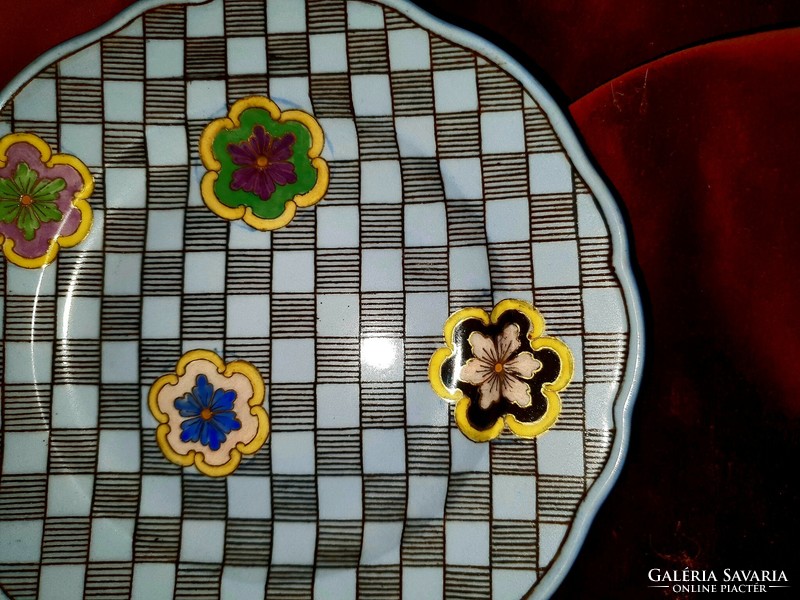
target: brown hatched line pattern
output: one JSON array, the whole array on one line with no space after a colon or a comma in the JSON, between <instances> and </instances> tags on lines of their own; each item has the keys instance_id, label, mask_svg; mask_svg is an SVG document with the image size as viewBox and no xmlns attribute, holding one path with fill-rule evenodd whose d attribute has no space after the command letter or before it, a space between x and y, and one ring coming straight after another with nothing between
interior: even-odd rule
<instances>
[{"instance_id":1,"label":"brown hatched line pattern","mask_svg":"<svg viewBox=\"0 0 800 600\"><path fill-rule=\"evenodd\" d=\"M147 79L145 83L144 102L145 119L149 124L160 125L183 125L186 119L185 108L187 104L186 86L178 86L172 81Z\"/></svg>"},{"instance_id":2,"label":"brown hatched line pattern","mask_svg":"<svg viewBox=\"0 0 800 600\"><path fill-rule=\"evenodd\" d=\"M185 33L186 23L186 11L185 7L179 6L168 6L155 11L146 12L143 18L144 31L146 38L165 39L182 39Z\"/></svg>"},{"instance_id":3,"label":"brown hatched line pattern","mask_svg":"<svg viewBox=\"0 0 800 600\"><path fill-rule=\"evenodd\" d=\"M523 112L526 143L527 148L532 152L557 152L563 150L562 146L551 126L546 116L538 106L526 107Z\"/></svg>"},{"instance_id":4,"label":"brown hatched line pattern","mask_svg":"<svg viewBox=\"0 0 800 600\"><path fill-rule=\"evenodd\" d=\"M310 93L314 103L315 115L320 118L352 118L353 114L351 94L350 79L347 73L329 73L319 74L315 73L310 75Z\"/></svg>"},{"instance_id":5,"label":"brown hatched line pattern","mask_svg":"<svg viewBox=\"0 0 800 600\"><path fill-rule=\"evenodd\" d=\"M181 529L181 517L146 517L140 516L137 520L134 538L134 562L159 562L178 563Z\"/></svg>"},{"instance_id":6,"label":"brown hatched line pattern","mask_svg":"<svg viewBox=\"0 0 800 600\"><path fill-rule=\"evenodd\" d=\"M441 336L429 336L425 337L406 338L404 348L405 376L408 383L416 382L424 383L428 381L428 366L430 358L440 345Z\"/></svg>"},{"instance_id":7,"label":"brown hatched line pattern","mask_svg":"<svg viewBox=\"0 0 800 600\"><path fill-rule=\"evenodd\" d=\"M310 0L307 4L308 32L312 34L317 33L340 33L346 31L346 5L338 0Z\"/></svg>"},{"instance_id":8,"label":"brown hatched line pattern","mask_svg":"<svg viewBox=\"0 0 800 600\"><path fill-rule=\"evenodd\" d=\"M133 570L133 566L129 561L111 563L104 563L90 562L87 567L84 591L84 599L90 599L129 598L131 593L131 586Z\"/></svg>"},{"instance_id":9,"label":"brown hatched line pattern","mask_svg":"<svg viewBox=\"0 0 800 600\"><path fill-rule=\"evenodd\" d=\"M273 524L270 520L252 519L236 519L228 518L226 524L225 550L224 565L251 567L257 565L268 565L271 553Z\"/></svg>"},{"instance_id":10,"label":"brown hatched line pattern","mask_svg":"<svg viewBox=\"0 0 800 600\"><path fill-rule=\"evenodd\" d=\"M555 430L583 430L584 426L585 413L584 396L584 389L582 384L578 382L572 382L563 390L559 393L562 403L561 411L553 428Z\"/></svg>"},{"instance_id":11,"label":"brown hatched line pattern","mask_svg":"<svg viewBox=\"0 0 800 600\"><path fill-rule=\"evenodd\" d=\"M144 296L180 296L183 288L184 268L184 252L179 251L145 251L143 255L142 280L142 292ZM97 275L102 288L102 269ZM84 276L85 267L81 267L81 277Z\"/></svg>"},{"instance_id":12,"label":"brown hatched line pattern","mask_svg":"<svg viewBox=\"0 0 800 600\"><path fill-rule=\"evenodd\" d=\"M532 289L532 259L530 243L524 242L512 242L501 244L488 244L488 251L489 267L493 290L511 290L518 291Z\"/></svg>"},{"instance_id":13,"label":"brown hatched line pattern","mask_svg":"<svg viewBox=\"0 0 800 600\"><path fill-rule=\"evenodd\" d=\"M184 209L190 183L190 171L188 166L149 166L147 173L148 188L147 193L147 204L151 213L156 209Z\"/></svg>"},{"instance_id":14,"label":"brown hatched line pattern","mask_svg":"<svg viewBox=\"0 0 800 600\"><path fill-rule=\"evenodd\" d=\"M481 600L491 596L491 569L487 567L454 565L446 564L445 569L445 597L469 600Z\"/></svg>"},{"instance_id":15,"label":"brown hatched line pattern","mask_svg":"<svg viewBox=\"0 0 800 600\"><path fill-rule=\"evenodd\" d=\"M527 196L529 187L528 172L524 153L516 153L512 154L500 154L483 156L482 161L483 179L485 191L486 200L516 198L523 198ZM532 223L537 228L539 223Z\"/></svg>"},{"instance_id":16,"label":"brown hatched line pattern","mask_svg":"<svg viewBox=\"0 0 800 600\"><path fill-rule=\"evenodd\" d=\"M93 502L91 513L93 517L102 518L121 518L134 519L137 515L141 482L140 473L98 473L95 479Z\"/></svg>"},{"instance_id":17,"label":"brown hatched line pattern","mask_svg":"<svg viewBox=\"0 0 800 600\"><path fill-rule=\"evenodd\" d=\"M580 237L579 242L581 273L581 282L586 287L612 287L616 286L616 280L611 262L611 253L610 240L606 238L594 238Z\"/></svg>"},{"instance_id":18,"label":"brown hatched line pattern","mask_svg":"<svg viewBox=\"0 0 800 600\"><path fill-rule=\"evenodd\" d=\"M315 392L313 383L268 383L269 387L270 414L273 431L280 431L309 430L314 428L315 420Z\"/></svg>"},{"instance_id":19,"label":"brown hatched line pattern","mask_svg":"<svg viewBox=\"0 0 800 600\"><path fill-rule=\"evenodd\" d=\"M263 0L229 0L225 1L224 19L226 35L230 37L251 37L264 36L266 33L266 17L263 8Z\"/></svg>"},{"instance_id":20,"label":"brown hatched line pattern","mask_svg":"<svg viewBox=\"0 0 800 600\"><path fill-rule=\"evenodd\" d=\"M351 75L365 74L386 73L388 69L388 44L386 32L382 30L347 30L347 54Z\"/></svg>"},{"instance_id":21,"label":"brown hatched line pattern","mask_svg":"<svg viewBox=\"0 0 800 600\"><path fill-rule=\"evenodd\" d=\"M364 519L368 521L382 521L401 522L405 516L407 491L407 481L405 473L396 475L363 475L364 503Z\"/></svg>"},{"instance_id":22,"label":"brown hatched line pattern","mask_svg":"<svg viewBox=\"0 0 800 600\"><path fill-rule=\"evenodd\" d=\"M316 318L315 314L316 300L314 293L301 294L289 293L272 293L271 298L271 333L273 338L285 338L289 339L300 338L314 338L316 331Z\"/></svg>"},{"instance_id":23,"label":"brown hatched line pattern","mask_svg":"<svg viewBox=\"0 0 800 600\"><path fill-rule=\"evenodd\" d=\"M537 471L537 445L535 439L524 439L514 438L509 432L505 432L493 442L490 448L490 454L492 474L501 475L535 476Z\"/></svg>"},{"instance_id":24,"label":"brown hatched line pattern","mask_svg":"<svg viewBox=\"0 0 800 600\"><path fill-rule=\"evenodd\" d=\"M382 600L386 598L395 598L400 597L400 568L398 564L388 565L361 566L358 572L357 591L358 597L364 600Z\"/></svg>"},{"instance_id":25,"label":"brown hatched line pattern","mask_svg":"<svg viewBox=\"0 0 800 600\"><path fill-rule=\"evenodd\" d=\"M502 568L531 568L537 564L538 550L538 533L537 524L532 521L496 520L492 523L491 534L491 545L493 565Z\"/></svg>"},{"instance_id":26,"label":"brown hatched line pattern","mask_svg":"<svg viewBox=\"0 0 800 600\"><path fill-rule=\"evenodd\" d=\"M271 565L268 574L266 600L300 600L310 598L312 594L314 567L310 566Z\"/></svg>"},{"instance_id":27,"label":"brown hatched line pattern","mask_svg":"<svg viewBox=\"0 0 800 600\"><path fill-rule=\"evenodd\" d=\"M396 159L400 157L394 130L394 122L391 116L360 116L355 118L361 161L375 160Z\"/></svg>"},{"instance_id":28,"label":"brown hatched line pattern","mask_svg":"<svg viewBox=\"0 0 800 600\"><path fill-rule=\"evenodd\" d=\"M20 519L43 519L45 515L47 502L47 474L3 474L0 478L0 521L12 521Z\"/></svg>"},{"instance_id":29,"label":"brown hatched line pattern","mask_svg":"<svg viewBox=\"0 0 800 600\"><path fill-rule=\"evenodd\" d=\"M585 461L586 475L588 479L592 480L596 478L602 470L608 459L615 430L587 429L584 442L585 448Z\"/></svg>"},{"instance_id":30,"label":"brown hatched line pattern","mask_svg":"<svg viewBox=\"0 0 800 600\"><path fill-rule=\"evenodd\" d=\"M610 334L604 334L586 333L584 341L585 383L606 382L620 383L622 375L622 367L628 345L628 333Z\"/></svg>"},{"instance_id":31,"label":"brown hatched line pattern","mask_svg":"<svg viewBox=\"0 0 800 600\"><path fill-rule=\"evenodd\" d=\"M489 521L491 513L491 483L489 473L451 473L449 479L445 507L445 515L447 520L468 521Z\"/></svg>"},{"instance_id":32,"label":"brown hatched line pattern","mask_svg":"<svg viewBox=\"0 0 800 600\"><path fill-rule=\"evenodd\" d=\"M582 335L583 309L581 290L577 287L561 287L557 288L541 288L534 290L534 302L545 320L547 334L557 336L577 336Z\"/></svg>"},{"instance_id":33,"label":"brown hatched line pattern","mask_svg":"<svg viewBox=\"0 0 800 600\"><path fill-rule=\"evenodd\" d=\"M316 338L317 358L316 376L319 383L358 383L360 378L360 346L358 338L321 338Z\"/></svg>"},{"instance_id":34,"label":"brown hatched line pattern","mask_svg":"<svg viewBox=\"0 0 800 600\"><path fill-rule=\"evenodd\" d=\"M181 562L178 566L176 578L175 593L174 600L215 600L219 599L222 566L199 563L187 563Z\"/></svg>"},{"instance_id":35,"label":"brown hatched line pattern","mask_svg":"<svg viewBox=\"0 0 800 600\"><path fill-rule=\"evenodd\" d=\"M403 292L373 292L361 294L361 333L366 338L378 336L382 338L391 337L402 338L404 331L404 306L405 300Z\"/></svg>"},{"instance_id":36,"label":"brown hatched line pattern","mask_svg":"<svg viewBox=\"0 0 800 600\"><path fill-rule=\"evenodd\" d=\"M425 71L391 72L391 86L395 115L399 117L410 116L425 116L434 114L434 98L432 73L426 69Z\"/></svg>"},{"instance_id":37,"label":"brown hatched line pattern","mask_svg":"<svg viewBox=\"0 0 800 600\"><path fill-rule=\"evenodd\" d=\"M45 519L42 546L42 564L77 564L84 563L88 557L91 522L90 517L49 517Z\"/></svg>"},{"instance_id":38,"label":"brown hatched line pattern","mask_svg":"<svg viewBox=\"0 0 800 600\"><path fill-rule=\"evenodd\" d=\"M321 206L337 204L339 206L353 205L358 203L360 188L360 165L359 161L338 161L334 160L329 162L330 178L330 184L324 200L323 199Z\"/></svg>"},{"instance_id":39,"label":"brown hatched line pattern","mask_svg":"<svg viewBox=\"0 0 800 600\"><path fill-rule=\"evenodd\" d=\"M185 73L188 80L204 80L225 79L227 71L226 40L222 37L204 37L202 38L188 38L185 42Z\"/></svg>"},{"instance_id":40,"label":"brown hatched line pattern","mask_svg":"<svg viewBox=\"0 0 800 600\"><path fill-rule=\"evenodd\" d=\"M46 296L8 295L5 304L5 342L47 342L52 341L56 327L56 307L55 298Z\"/></svg>"},{"instance_id":41,"label":"brown hatched line pattern","mask_svg":"<svg viewBox=\"0 0 800 600\"><path fill-rule=\"evenodd\" d=\"M470 68L475 67L476 62L475 55L471 52L461 47L454 45L435 34L430 34L431 58L433 71Z\"/></svg>"},{"instance_id":42,"label":"brown hatched line pattern","mask_svg":"<svg viewBox=\"0 0 800 600\"><path fill-rule=\"evenodd\" d=\"M404 204L409 204L418 202L423 203L445 201L444 187L437 159L424 157L416 158L401 158L401 169Z\"/></svg>"},{"instance_id":43,"label":"brown hatched line pattern","mask_svg":"<svg viewBox=\"0 0 800 600\"><path fill-rule=\"evenodd\" d=\"M273 474L272 481L273 517L275 521L284 521L313 522L317 520L317 488L315 475L295 475Z\"/></svg>"},{"instance_id":44,"label":"brown hatched line pattern","mask_svg":"<svg viewBox=\"0 0 800 600\"><path fill-rule=\"evenodd\" d=\"M105 209L104 232L105 248L107 252L125 252L142 251L145 243L147 211L143 209Z\"/></svg>"},{"instance_id":45,"label":"brown hatched line pattern","mask_svg":"<svg viewBox=\"0 0 800 600\"><path fill-rule=\"evenodd\" d=\"M320 519L316 556L316 567L326 567L353 568L358 567L361 553L363 526L361 521L331 521Z\"/></svg>"},{"instance_id":46,"label":"brown hatched line pattern","mask_svg":"<svg viewBox=\"0 0 800 600\"><path fill-rule=\"evenodd\" d=\"M57 91L60 101L61 123L87 123L92 124L102 122L104 114L103 99L103 89L100 81L59 77L57 81Z\"/></svg>"},{"instance_id":47,"label":"brown hatched line pattern","mask_svg":"<svg viewBox=\"0 0 800 600\"><path fill-rule=\"evenodd\" d=\"M141 319L142 297L130 295L105 295L98 305L100 309L100 339L104 341L139 341L141 334ZM64 349L69 353L69 348Z\"/></svg>"},{"instance_id":48,"label":"brown hatched line pattern","mask_svg":"<svg viewBox=\"0 0 800 600\"><path fill-rule=\"evenodd\" d=\"M446 427L424 426L409 427L406 434L408 461L407 469L410 475L436 475L447 476L449 472L450 449L449 440L450 430Z\"/></svg>"},{"instance_id":49,"label":"brown hatched line pattern","mask_svg":"<svg viewBox=\"0 0 800 600\"><path fill-rule=\"evenodd\" d=\"M479 157L481 153L481 140L479 115L475 113L437 113L435 117L435 128L438 153L440 158L454 158Z\"/></svg>"},{"instance_id":50,"label":"brown hatched line pattern","mask_svg":"<svg viewBox=\"0 0 800 600\"><path fill-rule=\"evenodd\" d=\"M53 381L57 384L91 384L97 381L100 373L100 341L96 339L61 339L55 343Z\"/></svg>"},{"instance_id":51,"label":"brown hatched line pattern","mask_svg":"<svg viewBox=\"0 0 800 600\"><path fill-rule=\"evenodd\" d=\"M362 248L403 248L403 206L399 204L391 205L366 205L362 204L360 212L360 239Z\"/></svg>"},{"instance_id":52,"label":"brown hatched line pattern","mask_svg":"<svg viewBox=\"0 0 800 600\"><path fill-rule=\"evenodd\" d=\"M138 430L141 426L141 418L139 413L142 393L141 387L135 383L130 384L120 383L101 383L99 391L99 425L101 429L132 430Z\"/></svg>"},{"instance_id":53,"label":"brown hatched line pattern","mask_svg":"<svg viewBox=\"0 0 800 600\"><path fill-rule=\"evenodd\" d=\"M477 65L477 78L480 106L481 110L487 111L523 110L523 92L518 83L505 72L494 65L478 58Z\"/></svg>"},{"instance_id":54,"label":"brown hatched line pattern","mask_svg":"<svg viewBox=\"0 0 800 600\"><path fill-rule=\"evenodd\" d=\"M267 37L267 60L270 75L274 77L279 76L298 76L307 75L309 71L309 57L308 38L305 33L276 33Z\"/></svg>"},{"instance_id":55,"label":"brown hatched line pattern","mask_svg":"<svg viewBox=\"0 0 800 600\"><path fill-rule=\"evenodd\" d=\"M109 80L119 80L128 81L143 80L145 73L145 51L144 40L140 37L132 37L120 35L116 35L104 39L101 44L104 77Z\"/></svg>"},{"instance_id":56,"label":"brown hatched line pattern","mask_svg":"<svg viewBox=\"0 0 800 600\"><path fill-rule=\"evenodd\" d=\"M486 244L485 203L483 199L462 199L454 200L450 199L446 203L448 237L450 246L478 246Z\"/></svg>"},{"instance_id":57,"label":"brown hatched line pattern","mask_svg":"<svg viewBox=\"0 0 800 600\"><path fill-rule=\"evenodd\" d=\"M134 167L145 168L147 161L147 152L144 127L143 123L107 123L104 128L103 151L105 166L130 168Z\"/></svg>"},{"instance_id":58,"label":"brown hatched line pattern","mask_svg":"<svg viewBox=\"0 0 800 600\"><path fill-rule=\"evenodd\" d=\"M394 382L362 382L360 395L361 417L362 426L376 428L402 428L405 424L404 402L404 389L402 381Z\"/></svg>"},{"instance_id":59,"label":"brown hatched line pattern","mask_svg":"<svg viewBox=\"0 0 800 600\"><path fill-rule=\"evenodd\" d=\"M321 475L360 475L362 470L361 463L361 445L360 428L338 428L336 429L318 429L316 433L317 448L316 455L316 471Z\"/></svg>"},{"instance_id":60,"label":"brown hatched line pattern","mask_svg":"<svg viewBox=\"0 0 800 600\"><path fill-rule=\"evenodd\" d=\"M437 566L441 567L444 563L444 526L441 519L424 520L420 519L407 519L403 534L401 546L401 559L405 566Z\"/></svg>"},{"instance_id":61,"label":"brown hatched line pattern","mask_svg":"<svg viewBox=\"0 0 800 600\"><path fill-rule=\"evenodd\" d=\"M413 22L398 12L387 7L388 8L384 8L384 17L387 30L392 30L410 28L417 28L418 26Z\"/></svg>"},{"instance_id":62,"label":"brown hatched line pattern","mask_svg":"<svg viewBox=\"0 0 800 600\"><path fill-rule=\"evenodd\" d=\"M182 478L182 515L188 519L219 519L221 515L227 515L228 496L226 480L222 479L210 480L200 475L186 473Z\"/></svg>"},{"instance_id":63,"label":"brown hatched line pattern","mask_svg":"<svg viewBox=\"0 0 800 600\"><path fill-rule=\"evenodd\" d=\"M404 248L403 257L404 286L408 292L425 291L438 291L446 288L448 284L448 252L446 248Z\"/></svg>"},{"instance_id":64,"label":"brown hatched line pattern","mask_svg":"<svg viewBox=\"0 0 800 600\"><path fill-rule=\"evenodd\" d=\"M319 293L358 293L360 289L360 255L358 249L326 249L317 251L316 260L316 283Z\"/></svg>"},{"instance_id":65,"label":"brown hatched line pattern","mask_svg":"<svg viewBox=\"0 0 800 600\"><path fill-rule=\"evenodd\" d=\"M46 431L50 426L51 388L50 384L32 383L5 383L3 401L3 431ZM5 492L0 489L0 500ZM5 514L1 510L0 514Z\"/></svg>"},{"instance_id":66,"label":"brown hatched line pattern","mask_svg":"<svg viewBox=\"0 0 800 600\"><path fill-rule=\"evenodd\" d=\"M246 75L229 75L226 88L227 92L226 97L227 105L230 106L240 99L246 97L256 95L270 97L268 76L265 74L248 74Z\"/></svg>"},{"instance_id":67,"label":"brown hatched line pattern","mask_svg":"<svg viewBox=\"0 0 800 600\"><path fill-rule=\"evenodd\" d=\"M539 518L543 522L553 522L569 524L574 513L585 492L585 481L583 477L562 475L554 476L540 474L537 479L537 505Z\"/></svg>"},{"instance_id":68,"label":"brown hatched line pattern","mask_svg":"<svg viewBox=\"0 0 800 600\"><path fill-rule=\"evenodd\" d=\"M544 194L530 196L530 217L532 225L532 242L574 240L577 236L575 200L572 194Z\"/></svg>"}]
</instances>

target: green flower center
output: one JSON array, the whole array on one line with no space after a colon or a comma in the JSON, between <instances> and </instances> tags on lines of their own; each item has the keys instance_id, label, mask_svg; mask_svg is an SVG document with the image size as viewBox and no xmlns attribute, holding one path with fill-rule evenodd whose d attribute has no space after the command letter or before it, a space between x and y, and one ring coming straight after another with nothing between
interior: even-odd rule
<instances>
[{"instance_id":1,"label":"green flower center","mask_svg":"<svg viewBox=\"0 0 800 600\"><path fill-rule=\"evenodd\" d=\"M27 206L31 205L34 201L34 198L27 194L22 194L24 195L21 195L19 200L21 205L23 206Z\"/></svg>"}]
</instances>

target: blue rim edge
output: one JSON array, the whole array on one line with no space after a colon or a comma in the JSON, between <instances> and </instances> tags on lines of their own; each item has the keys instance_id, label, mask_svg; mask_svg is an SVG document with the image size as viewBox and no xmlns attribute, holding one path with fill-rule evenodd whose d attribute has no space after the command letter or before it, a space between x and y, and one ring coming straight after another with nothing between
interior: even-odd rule
<instances>
[{"instance_id":1,"label":"blue rim edge","mask_svg":"<svg viewBox=\"0 0 800 600\"><path fill-rule=\"evenodd\" d=\"M616 432L607 463L585 496L562 545L549 569L527 594L531 599L547 598L557 589L572 565L583 543L593 519L618 478L628 448L632 409L641 381L645 345L642 306L630 259L629 245L624 222L616 200L590 161L582 145L560 107L545 88L517 61L501 49L476 34L445 22L406 0L365 0L393 8L421 26L486 57L517 80L544 111L573 163L600 205L613 241L612 261L623 291L629 326L629 349L625 371L614 405L613 415ZM206 4L211 0L139 0L96 29L71 39L43 54L15 77L0 92L0 107L4 106L20 88L43 69L60 59L122 28L148 10L168 5Z\"/></svg>"}]
</instances>

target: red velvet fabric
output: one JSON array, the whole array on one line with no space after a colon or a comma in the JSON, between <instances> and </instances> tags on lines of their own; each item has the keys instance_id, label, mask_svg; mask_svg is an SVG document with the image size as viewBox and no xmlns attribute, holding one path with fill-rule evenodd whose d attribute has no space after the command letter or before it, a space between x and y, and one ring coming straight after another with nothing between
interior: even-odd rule
<instances>
[{"instance_id":1,"label":"red velvet fabric","mask_svg":"<svg viewBox=\"0 0 800 600\"><path fill-rule=\"evenodd\" d=\"M634 413L631 444L622 476L597 516L579 556L555 598L657 598L663 590L647 589L649 569L716 569L784 569L792 584L798 584L796 540L800 494L795 463L800 451L800 328L794 314L800 290L800 144L800 29L786 28L800 21L800 4L792 0L677 2L673 0L607 0L592 2L437 0L424 4L436 14L476 31L509 51L542 79L568 110L591 155L617 194L628 219L647 321L647 357L642 387ZM4 3L0 25L0 86L48 47L99 24L131 0L83 0L79 9L67 2Z\"/></svg>"}]
</instances>

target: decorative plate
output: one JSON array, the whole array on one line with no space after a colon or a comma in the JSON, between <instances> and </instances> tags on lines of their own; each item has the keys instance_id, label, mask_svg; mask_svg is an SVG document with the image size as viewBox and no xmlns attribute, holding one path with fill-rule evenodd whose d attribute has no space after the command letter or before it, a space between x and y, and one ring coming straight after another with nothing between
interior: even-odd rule
<instances>
[{"instance_id":1,"label":"decorative plate","mask_svg":"<svg viewBox=\"0 0 800 600\"><path fill-rule=\"evenodd\" d=\"M547 597L563 578L622 463L643 348L641 316L619 211L550 95L510 57L470 34L440 22L403 0L230 0L168 5L143 1L101 29L46 54L0 94L0 240L3 250L2 471L0 478L0 586L10 598L460 598Z\"/></svg>"}]
</instances>

